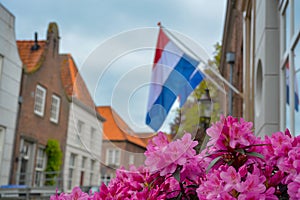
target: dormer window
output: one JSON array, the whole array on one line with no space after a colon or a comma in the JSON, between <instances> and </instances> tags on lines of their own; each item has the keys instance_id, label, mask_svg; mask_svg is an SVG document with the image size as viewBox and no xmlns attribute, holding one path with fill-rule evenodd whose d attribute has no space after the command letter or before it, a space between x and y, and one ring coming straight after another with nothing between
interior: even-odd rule
<instances>
[{"instance_id":1,"label":"dormer window","mask_svg":"<svg viewBox=\"0 0 300 200\"><path fill-rule=\"evenodd\" d=\"M50 112L50 121L56 123L58 123L59 119L60 103L60 98L56 95L52 95L51 111Z\"/></svg>"},{"instance_id":2,"label":"dormer window","mask_svg":"<svg viewBox=\"0 0 300 200\"><path fill-rule=\"evenodd\" d=\"M46 99L46 89L40 85L37 85L36 87L35 98L34 109L34 113L40 116L44 116L44 111Z\"/></svg>"}]
</instances>

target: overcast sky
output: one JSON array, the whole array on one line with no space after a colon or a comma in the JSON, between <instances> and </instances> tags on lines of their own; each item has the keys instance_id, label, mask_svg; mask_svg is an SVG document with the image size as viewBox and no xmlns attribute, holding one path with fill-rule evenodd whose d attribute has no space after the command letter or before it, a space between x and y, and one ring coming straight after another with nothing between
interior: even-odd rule
<instances>
[{"instance_id":1,"label":"overcast sky","mask_svg":"<svg viewBox=\"0 0 300 200\"><path fill-rule=\"evenodd\" d=\"M87 84L96 105L111 105L134 130L139 132L152 131L144 125L146 111L148 87L151 74L151 68L158 31L157 22L161 23L186 43L190 45L199 55L203 60L213 56L214 50L213 45L222 40L223 28L226 4L226 0L190 0L186 1L172 0L154 1L147 0L143 1L139 0L108 0L104 1L94 0L81 1L77 0L53 0L49 1L33 0L1 0L2 4L15 16L15 27L17 40L24 40L33 39L34 32L38 32L40 39L45 39L49 22L55 22L59 25L60 43L60 53L71 53ZM162 129L167 131L170 120L169 118Z\"/></svg>"}]
</instances>

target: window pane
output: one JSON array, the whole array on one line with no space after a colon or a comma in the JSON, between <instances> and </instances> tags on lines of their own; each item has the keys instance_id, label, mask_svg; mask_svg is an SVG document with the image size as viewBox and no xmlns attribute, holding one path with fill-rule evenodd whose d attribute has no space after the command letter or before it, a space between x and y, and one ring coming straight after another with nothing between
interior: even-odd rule
<instances>
[{"instance_id":1,"label":"window pane","mask_svg":"<svg viewBox=\"0 0 300 200\"><path fill-rule=\"evenodd\" d=\"M95 142L96 138L96 129L92 127L91 128L90 144L90 148L93 149L94 146L96 141Z\"/></svg>"},{"instance_id":2,"label":"window pane","mask_svg":"<svg viewBox=\"0 0 300 200\"><path fill-rule=\"evenodd\" d=\"M79 120L78 119L77 125L77 129L78 133L82 133L84 124L84 122L83 122Z\"/></svg>"},{"instance_id":3,"label":"window pane","mask_svg":"<svg viewBox=\"0 0 300 200\"><path fill-rule=\"evenodd\" d=\"M57 123L59 118L60 102L60 98L58 96L54 95L52 95L51 109L50 112L50 120L53 122Z\"/></svg>"},{"instance_id":4,"label":"window pane","mask_svg":"<svg viewBox=\"0 0 300 200\"><path fill-rule=\"evenodd\" d=\"M34 112L39 115L42 116L44 115L45 97L46 97L46 89L42 87L39 85L37 85L35 95Z\"/></svg>"},{"instance_id":5,"label":"window pane","mask_svg":"<svg viewBox=\"0 0 300 200\"><path fill-rule=\"evenodd\" d=\"M135 164L134 163L134 155L129 155L129 165Z\"/></svg>"},{"instance_id":6,"label":"window pane","mask_svg":"<svg viewBox=\"0 0 300 200\"><path fill-rule=\"evenodd\" d=\"M285 65L285 69L286 85L286 128L290 129L290 113L289 98L289 71L288 60L287 63Z\"/></svg>"},{"instance_id":7,"label":"window pane","mask_svg":"<svg viewBox=\"0 0 300 200\"><path fill-rule=\"evenodd\" d=\"M82 163L81 167L84 168L85 168L85 163L87 158L86 157L82 157Z\"/></svg>"},{"instance_id":8,"label":"window pane","mask_svg":"<svg viewBox=\"0 0 300 200\"><path fill-rule=\"evenodd\" d=\"M298 104L298 111L295 110L295 135L300 135L300 111L299 98L299 94L300 76L300 43L298 40L298 43L295 49L294 50L294 61L296 74L295 75L295 90L297 94L295 100L295 104ZM296 9L295 12L297 12ZM300 11L299 9L298 13ZM295 3L296 4L296 0ZM298 0L297 1L299 2Z\"/></svg>"},{"instance_id":9,"label":"window pane","mask_svg":"<svg viewBox=\"0 0 300 200\"><path fill-rule=\"evenodd\" d=\"M294 0L294 8L295 6L294 12L294 16L295 30L296 32L300 30L300 1L298 0Z\"/></svg>"},{"instance_id":10,"label":"window pane","mask_svg":"<svg viewBox=\"0 0 300 200\"><path fill-rule=\"evenodd\" d=\"M91 160L91 164L90 168L91 166L91 171L93 171L94 170L95 160Z\"/></svg>"},{"instance_id":11,"label":"window pane","mask_svg":"<svg viewBox=\"0 0 300 200\"><path fill-rule=\"evenodd\" d=\"M72 189L72 182L73 174L73 170L71 167L69 170L68 183L68 188L69 190Z\"/></svg>"},{"instance_id":12,"label":"window pane","mask_svg":"<svg viewBox=\"0 0 300 200\"><path fill-rule=\"evenodd\" d=\"M36 164L36 168L40 169L44 169L44 165L45 161L44 162L45 157L45 153L44 149L40 148L39 147L37 154Z\"/></svg>"},{"instance_id":13,"label":"window pane","mask_svg":"<svg viewBox=\"0 0 300 200\"><path fill-rule=\"evenodd\" d=\"M115 150L115 157L114 164L119 165L120 161L119 163L120 157L120 152L117 150Z\"/></svg>"},{"instance_id":14,"label":"window pane","mask_svg":"<svg viewBox=\"0 0 300 200\"><path fill-rule=\"evenodd\" d=\"M4 146L4 142L5 130L3 127L0 127L0 167L1 165L3 153L3 148L2 147Z\"/></svg>"},{"instance_id":15,"label":"window pane","mask_svg":"<svg viewBox=\"0 0 300 200\"><path fill-rule=\"evenodd\" d=\"M294 102L296 103L294 104L298 103L298 111L295 111L295 134L296 136L300 135L300 112L299 97L299 93L300 77L300 72L299 70L296 74L295 78L296 78L298 89L297 87L298 91L298 102ZM296 99L294 100L296 101Z\"/></svg>"},{"instance_id":16,"label":"window pane","mask_svg":"<svg viewBox=\"0 0 300 200\"><path fill-rule=\"evenodd\" d=\"M290 4L288 4L285 11L284 15L285 31L285 50L289 50L288 49L290 42Z\"/></svg>"},{"instance_id":17,"label":"window pane","mask_svg":"<svg viewBox=\"0 0 300 200\"><path fill-rule=\"evenodd\" d=\"M111 150L108 150L108 164L113 164L113 158L114 160L113 155L113 150L109 149Z\"/></svg>"},{"instance_id":18,"label":"window pane","mask_svg":"<svg viewBox=\"0 0 300 200\"><path fill-rule=\"evenodd\" d=\"M75 165L75 155L73 154L70 155L69 165L72 167L76 166Z\"/></svg>"}]
</instances>

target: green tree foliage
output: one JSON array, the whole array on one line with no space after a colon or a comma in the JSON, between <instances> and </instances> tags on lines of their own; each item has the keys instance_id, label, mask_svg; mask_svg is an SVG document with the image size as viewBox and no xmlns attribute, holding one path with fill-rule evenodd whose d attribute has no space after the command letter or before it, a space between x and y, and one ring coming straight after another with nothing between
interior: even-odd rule
<instances>
[{"instance_id":1,"label":"green tree foliage","mask_svg":"<svg viewBox=\"0 0 300 200\"><path fill-rule=\"evenodd\" d=\"M53 139L49 139L47 143L46 150L45 149L48 158L47 163L46 170L46 185L55 185L55 177L57 177L58 173L60 170L62 162L62 152L60 148L60 145L58 141Z\"/></svg>"}]
</instances>

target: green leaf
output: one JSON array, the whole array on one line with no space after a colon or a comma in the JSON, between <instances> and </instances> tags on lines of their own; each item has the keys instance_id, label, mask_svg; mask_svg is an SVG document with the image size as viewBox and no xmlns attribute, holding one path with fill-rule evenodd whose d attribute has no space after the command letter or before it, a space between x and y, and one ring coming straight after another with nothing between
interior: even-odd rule
<instances>
[{"instance_id":1,"label":"green leaf","mask_svg":"<svg viewBox=\"0 0 300 200\"><path fill-rule=\"evenodd\" d=\"M207 168L206 171L207 174L211 168L222 158L222 156L218 156L220 157L217 157L211 161L211 162Z\"/></svg>"},{"instance_id":2,"label":"green leaf","mask_svg":"<svg viewBox=\"0 0 300 200\"><path fill-rule=\"evenodd\" d=\"M240 148L241 149L237 149L234 151L242 154L245 154L245 150Z\"/></svg>"},{"instance_id":3,"label":"green leaf","mask_svg":"<svg viewBox=\"0 0 300 200\"><path fill-rule=\"evenodd\" d=\"M264 156L262 154L255 152L247 152L246 155L247 155L260 158L263 159L264 159Z\"/></svg>"},{"instance_id":4,"label":"green leaf","mask_svg":"<svg viewBox=\"0 0 300 200\"><path fill-rule=\"evenodd\" d=\"M180 169L181 171L180 167L177 167L176 171L173 173L173 177L179 182L180 182Z\"/></svg>"}]
</instances>

